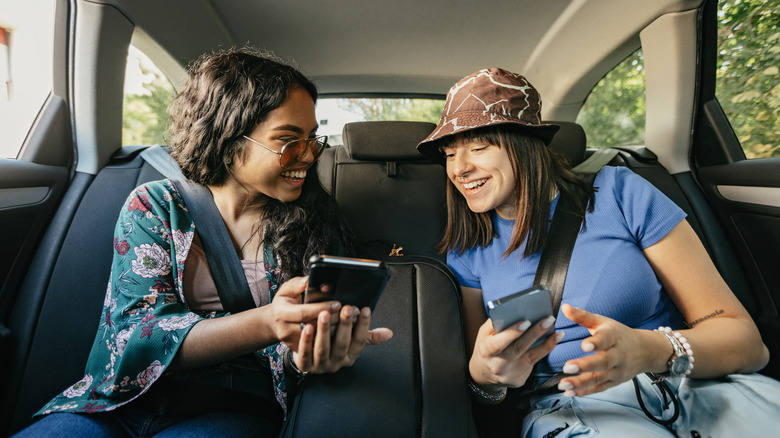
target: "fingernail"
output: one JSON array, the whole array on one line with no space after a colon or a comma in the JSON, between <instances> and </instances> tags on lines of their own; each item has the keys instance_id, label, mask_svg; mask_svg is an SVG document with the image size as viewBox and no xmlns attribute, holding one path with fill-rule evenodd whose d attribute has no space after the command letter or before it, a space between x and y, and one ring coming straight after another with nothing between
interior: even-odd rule
<instances>
[{"instance_id":1,"label":"fingernail","mask_svg":"<svg viewBox=\"0 0 780 438\"><path fill-rule=\"evenodd\" d=\"M362 316L366 318L370 316L370 308L366 307L364 308L363 308L361 312Z\"/></svg>"},{"instance_id":2,"label":"fingernail","mask_svg":"<svg viewBox=\"0 0 780 438\"><path fill-rule=\"evenodd\" d=\"M561 381L558 385L558 389L562 391L569 390L573 389L574 387L572 383L567 381Z\"/></svg>"},{"instance_id":3,"label":"fingernail","mask_svg":"<svg viewBox=\"0 0 780 438\"><path fill-rule=\"evenodd\" d=\"M330 318L328 314L326 313L320 313L319 318L320 321L324 323L327 322L329 322Z\"/></svg>"},{"instance_id":4,"label":"fingernail","mask_svg":"<svg viewBox=\"0 0 780 438\"><path fill-rule=\"evenodd\" d=\"M526 321L528 320L521 322L517 327L518 330L523 331L527 330L531 325L530 321Z\"/></svg>"},{"instance_id":5,"label":"fingernail","mask_svg":"<svg viewBox=\"0 0 780 438\"><path fill-rule=\"evenodd\" d=\"M590 352L594 350L595 348L594 344L587 342L582 344L582 350L585 352Z\"/></svg>"},{"instance_id":6,"label":"fingernail","mask_svg":"<svg viewBox=\"0 0 780 438\"><path fill-rule=\"evenodd\" d=\"M334 302L331 306L332 310L334 311L338 311L341 307L341 303L337 302Z\"/></svg>"},{"instance_id":7,"label":"fingernail","mask_svg":"<svg viewBox=\"0 0 780 438\"><path fill-rule=\"evenodd\" d=\"M542 324L541 324L543 328L547 329L551 327L554 323L555 322L555 318L554 316L550 316L543 320Z\"/></svg>"},{"instance_id":8,"label":"fingernail","mask_svg":"<svg viewBox=\"0 0 780 438\"><path fill-rule=\"evenodd\" d=\"M561 341L564 337L565 336L565 332L559 332L555 334L555 342L557 343Z\"/></svg>"},{"instance_id":9,"label":"fingernail","mask_svg":"<svg viewBox=\"0 0 780 438\"><path fill-rule=\"evenodd\" d=\"M564 396L568 397L572 397L576 396L575 392L572 390L567 390L564 392Z\"/></svg>"},{"instance_id":10,"label":"fingernail","mask_svg":"<svg viewBox=\"0 0 780 438\"><path fill-rule=\"evenodd\" d=\"M562 369L562 371L566 374L576 374L580 372L580 368L578 365L574 364L566 364Z\"/></svg>"}]
</instances>

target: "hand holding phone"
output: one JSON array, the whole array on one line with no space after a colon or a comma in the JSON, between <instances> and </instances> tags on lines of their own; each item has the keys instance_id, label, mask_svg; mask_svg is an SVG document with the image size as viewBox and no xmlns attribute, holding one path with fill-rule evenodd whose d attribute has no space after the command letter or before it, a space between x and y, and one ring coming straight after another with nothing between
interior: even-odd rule
<instances>
[{"instance_id":1,"label":"hand holding phone","mask_svg":"<svg viewBox=\"0 0 780 438\"><path fill-rule=\"evenodd\" d=\"M529 288L500 299L492 300L487 303L489 315L492 321L494 328L497 333L502 331L508 327L521 321L527 320L533 324L552 315L552 301L550 291L542 285ZM554 326L551 326L546 333L535 342L530 348L534 348L543 342L550 335L554 333Z\"/></svg>"},{"instance_id":2,"label":"hand holding phone","mask_svg":"<svg viewBox=\"0 0 780 438\"><path fill-rule=\"evenodd\" d=\"M311 257L309 264L309 278L304 297L304 303L309 303L333 300L339 301L344 305L352 305L361 309L367 306L373 311L389 278L389 273L384 262L375 260L324 255Z\"/></svg>"}]
</instances>

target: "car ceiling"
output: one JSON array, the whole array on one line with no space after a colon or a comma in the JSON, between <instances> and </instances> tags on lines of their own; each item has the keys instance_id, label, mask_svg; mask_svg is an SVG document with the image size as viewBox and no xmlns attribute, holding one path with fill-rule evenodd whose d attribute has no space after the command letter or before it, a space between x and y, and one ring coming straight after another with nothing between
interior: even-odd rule
<instances>
[{"instance_id":1,"label":"car ceiling","mask_svg":"<svg viewBox=\"0 0 780 438\"><path fill-rule=\"evenodd\" d=\"M317 85L323 95L360 93L443 94L458 79L481 68L497 66L526 75L544 96L547 110L574 105L579 107L595 83L618 62L639 47L639 31L663 14L697 8L702 0L546 0L495 0L488 2L453 0L398 0L394 1L346 0L249 1L245 0L97 0L93 2L113 5L182 67L204 52L235 45L249 44L270 51L297 64Z\"/></svg>"}]
</instances>

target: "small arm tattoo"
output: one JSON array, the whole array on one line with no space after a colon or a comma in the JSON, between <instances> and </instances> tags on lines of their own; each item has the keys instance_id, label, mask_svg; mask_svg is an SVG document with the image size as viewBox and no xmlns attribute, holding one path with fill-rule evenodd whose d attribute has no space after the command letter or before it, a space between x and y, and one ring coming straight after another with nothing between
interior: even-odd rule
<instances>
[{"instance_id":1,"label":"small arm tattoo","mask_svg":"<svg viewBox=\"0 0 780 438\"><path fill-rule=\"evenodd\" d=\"M688 324L689 327L692 327L701 322L708 319L713 318L724 313L725 313L723 309L719 309L703 317L696 319Z\"/></svg>"}]
</instances>

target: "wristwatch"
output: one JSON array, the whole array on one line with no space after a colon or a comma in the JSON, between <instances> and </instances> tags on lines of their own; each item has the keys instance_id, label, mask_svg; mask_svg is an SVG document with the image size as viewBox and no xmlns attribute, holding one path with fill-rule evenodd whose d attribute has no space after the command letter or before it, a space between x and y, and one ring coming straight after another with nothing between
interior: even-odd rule
<instances>
[{"instance_id":1,"label":"wristwatch","mask_svg":"<svg viewBox=\"0 0 780 438\"><path fill-rule=\"evenodd\" d=\"M690 357L681 342L674 336L668 333L662 331L661 333L669 340L673 347L674 351L673 353L667 362L667 372L661 374L661 376L668 377L677 377L686 375L690 364Z\"/></svg>"}]
</instances>

